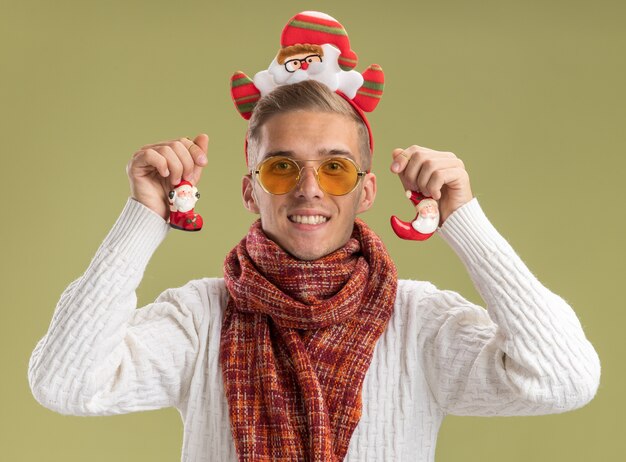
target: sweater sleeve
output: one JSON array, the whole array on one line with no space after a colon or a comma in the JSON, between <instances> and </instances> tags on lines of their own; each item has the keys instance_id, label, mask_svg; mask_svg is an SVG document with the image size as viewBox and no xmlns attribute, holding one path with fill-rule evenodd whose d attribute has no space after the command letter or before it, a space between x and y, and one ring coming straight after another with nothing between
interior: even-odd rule
<instances>
[{"instance_id":1,"label":"sweater sleeve","mask_svg":"<svg viewBox=\"0 0 626 462\"><path fill-rule=\"evenodd\" d=\"M600 381L600 363L596 351L586 338L578 318L567 302L540 283L506 241L486 218L476 197L449 216L437 233L454 249L464 264L476 288L486 305L486 310L466 300L455 292L437 289L430 283L417 308L425 313L426 320L421 332L424 371L435 399L444 412L451 414L483 416L534 415L563 412L581 407L594 397Z\"/></svg>"},{"instance_id":2,"label":"sweater sleeve","mask_svg":"<svg viewBox=\"0 0 626 462\"><path fill-rule=\"evenodd\" d=\"M188 386L198 347L197 327L201 314L190 311L187 299L194 296L193 290L169 289L161 294L154 303L137 310L136 290L151 256L171 229L162 218L130 197L118 219L100 246L84 274L69 285L60 297L47 333L37 344L29 360L28 377L33 395L40 404L59 413L75 415L109 415L176 406L182 398Z\"/></svg>"}]
</instances>

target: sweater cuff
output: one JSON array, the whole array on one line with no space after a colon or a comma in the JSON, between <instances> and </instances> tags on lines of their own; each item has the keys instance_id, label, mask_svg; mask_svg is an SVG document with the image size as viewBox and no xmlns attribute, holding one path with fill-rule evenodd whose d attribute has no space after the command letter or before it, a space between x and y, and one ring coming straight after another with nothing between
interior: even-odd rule
<instances>
[{"instance_id":1,"label":"sweater cuff","mask_svg":"<svg viewBox=\"0 0 626 462\"><path fill-rule=\"evenodd\" d=\"M101 245L117 253L125 256L128 260L140 265L146 265L152 255L167 235L171 228L161 216L131 197L129 197L121 213Z\"/></svg>"},{"instance_id":2,"label":"sweater cuff","mask_svg":"<svg viewBox=\"0 0 626 462\"><path fill-rule=\"evenodd\" d=\"M449 215L443 224L436 232L450 245L461 259L467 262L470 259L483 259L496 252L501 251L510 246L507 241L503 238L487 218L478 202L477 198L474 198Z\"/></svg>"}]
</instances>

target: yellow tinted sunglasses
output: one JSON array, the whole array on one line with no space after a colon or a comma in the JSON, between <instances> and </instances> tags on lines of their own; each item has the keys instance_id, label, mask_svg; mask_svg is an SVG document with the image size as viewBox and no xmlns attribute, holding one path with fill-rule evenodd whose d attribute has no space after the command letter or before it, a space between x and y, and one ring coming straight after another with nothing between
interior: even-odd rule
<instances>
[{"instance_id":1,"label":"yellow tinted sunglasses","mask_svg":"<svg viewBox=\"0 0 626 462\"><path fill-rule=\"evenodd\" d=\"M300 181L302 170L307 167L301 167L300 162L306 162L306 160L297 161L289 157L281 156L273 156L265 159L251 174L257 175L261 186L267 193L278 195L286 194L295 188ZM345 195L353 191L361 179L367 172L359 170L355 162L348 158L340 157L332 157L325 160L314 170L319 187L326 193L337 196Z\"/></svg>"}]
</instances>

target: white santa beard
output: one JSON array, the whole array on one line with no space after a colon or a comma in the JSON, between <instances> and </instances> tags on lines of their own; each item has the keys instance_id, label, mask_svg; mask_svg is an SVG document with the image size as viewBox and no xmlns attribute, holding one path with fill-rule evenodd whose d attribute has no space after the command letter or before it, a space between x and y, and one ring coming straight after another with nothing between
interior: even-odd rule
<instances>
[{"instance_id":1,"label":"white santa beard","mask_svg":"<svg viewBox=\"0 0 626 462\"><path fill-rule=\"evenodd\" d=\"M309 69L309 76L311 80L315 80L325 84L327 86L333 91L336 91L339 87L339 81L338 74L334 71L330 65L326 65L323 61L322 63L312 63Z\"/></svg>"},{"instance_id":2,"label":"white santa beard","mask_svg":"<svg viewBox=\"0 0 626 462\"><path fill-rule=\"evenodd\" d=\"M174 208L179 212L185 212L189 211L194 208L196 200L194 197L186 198L176 197L174 200Z\"/></svg>"},{"instance_id":3,"label":"white santa beard","mask_svg":"<svg viewBox=\"0 0 626 462\"><path fill-rule=\"evenodd\" d=\"M310 76L308 72L304 70L300 69L292 73L290 73L286 80L277 82L283 84L292 84L301 82L310 79Z\"/></svg>"},{"instance_id":4,"label":"white santa beard","mask_svg":"<svg viewBox=\"0 0 626 462\"><path fill-rule=\"evenodd\" d=\"M307 73L312 76L326 72L327 72L328 67L325 62L314 62L309 64L308 68L306 70Z\"/></svg>"},{"instance_id":5,"label":"white santa beard","mask_svg":"<svg viewBox=\"0 0 626 462\"><path fill-rule=\"evenodd\" d=\"M285 84L292 84L307 80L315 80L325 84L333 91L337 90L338 86L338 80L336 71L329 65L323 61L318 63L310 63L308 70L299 69L292 73L288 72L284 67L276 62L270 67L269 72L272 76L277 86Z\"/></svg>"},{"instance_id":6,"label":"white santa beard","mask_svg":"<svg viewBox=\"0 0 626 462\"><path fill-rule=\"evenodd\" d=\"M361 74L353 70L347 72L342 70L338 64L338 59L340 52L337 48L329 44L324 44L322 47L324 54L321 62L311 63L307 70L299 69L293 73L288 72L285 68L283 64L279 64L275 57L267 70L258 72L254 77L253 82L257 89L261 92L261 96L264 96L280 85L297 83L306 80L315 80L325 84L333 91L340 90L350 98L354 98L358 89L363 83L363 78Z\"/></svg>"},{"instance_id":7,"label":"white santa beard","mask_svg":"<svg viewBox=\"0 0 626 462\"><path fill-rule=\"evenodd\" d=\"M439 220L439 216L433 217L423 217L420 214L412 223L412 227L417 231L423 234L428 234L433 232L437 229Z\"/></svg>"}]
</instances>

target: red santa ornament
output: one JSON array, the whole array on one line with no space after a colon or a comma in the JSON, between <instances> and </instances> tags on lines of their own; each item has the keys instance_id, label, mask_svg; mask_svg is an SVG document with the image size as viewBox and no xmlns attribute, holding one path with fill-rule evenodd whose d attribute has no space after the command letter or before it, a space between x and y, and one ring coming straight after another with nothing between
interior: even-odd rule
<instances>
[{"instance_id":1,"label":"red santa ornament","mask_svg":"<svg viewBox=\"0 0 626 462\"><path fill-rule=\"evenodd\" d=\"M412 222L401 221L397 216L391 216L391 226L396 235L402 239L422 241L431 237L439 227L440 215L437 201L418 192L406 190L406 197L415 205L417 213L416 216Z\"/></svg>"},{"instance_id":2,"label":"red santa ornament","mask_svg":"<svg viewBox=\"0 0 626 462\"><path fill-rule=\"evenodd\" d=\"M188 231L198 231L202 228L203 222L202 217L194 211L195 204L200 196L197 188L187 181L183 179L175 188L169 192L168 198L170 206L170 212L169 223L172 228Z\"/></svg>"}]
</instances>

